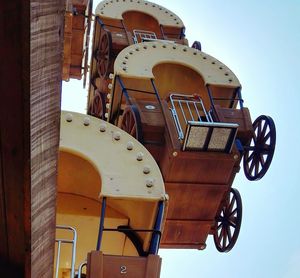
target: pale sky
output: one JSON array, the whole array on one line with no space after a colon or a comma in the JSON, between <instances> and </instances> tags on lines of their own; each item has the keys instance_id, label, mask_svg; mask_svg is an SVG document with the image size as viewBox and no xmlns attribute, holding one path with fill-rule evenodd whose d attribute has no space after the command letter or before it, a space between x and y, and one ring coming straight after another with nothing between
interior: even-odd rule
<instances>
[{"instance_id":1,"label":"pale sky","mask_svg":"<svg viewBox=\"0 0 300 278\"><path fill-rule=\"evenodd\" d=\"M235 247L228 253L219 253L215 248L212 237L208 238L206 250L161 250L159 254L163 257L161 278L178 277L196 278L201 277L220 278L251 278L255 277L288 278L300 277L300 219L298 211L300 210L300 164L297 160L300 156L300 135L297 97L300 91L300 0L288 0L284 1L274 0L254 0L250 1L240 0L191 0L187 1L171 0L161 0L156 2L178 15L183 21L186 27L186 36L190 44L195 40L201 41L203 51L213 56L228 66L238 77L243 87L242 94L246 105L250 110L252 120L263 114L273 116L277 130L277 143L272 165L263 179L257 182L251 182L246 179L242 169L232 185L240 191L243 203L243 216L240 234ZM86 105L86 92L82 91L82 82L76 81L63 84L63 94L62 109L83 112ZM100 1L95 0L95 5Z\"/></svg>"}]
</instances>

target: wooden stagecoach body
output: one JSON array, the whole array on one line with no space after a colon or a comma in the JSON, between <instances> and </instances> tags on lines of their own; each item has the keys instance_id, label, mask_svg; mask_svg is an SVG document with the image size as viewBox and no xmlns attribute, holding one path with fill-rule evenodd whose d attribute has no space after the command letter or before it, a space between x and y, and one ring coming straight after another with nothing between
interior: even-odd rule
<instances>
[{"instance_id":1,"label":"wooden stagecoach body","mask_svg":"<svg viewBox=\"0 0 300 278\"><path fill-rule=\"evenodd\" d=\"M64 47L63 66L62 79L65 81L69 81L70 78L78 79L80 80L83 75L85 80L88 68L87 61L88 63L88 58L89 36L90 32L93 0L68 0L66 3L65 21L64 32Z\"/></svg>"},{"instance_id":2,"label":"wooden stagecoach body","mask_svg":"<svg viewBox=\"0 0 300 278\"><path fill-rule=\"evenodd\" d=\"M181 45L158 41L140 43L126 48L118 56L114 65L114 74L110 89L108 111L108 121L119 126L144 144L159 164L170 199L166 222L160 247L173 248L191 248L204 249L208 234L213 234L217 248L222 252L230 250L235 243L240 229L242 209L240 196L237 190L231 188L235 175L239 172L241 159L244 155L244 165L246 176L253 180L261 178L267 169L274 150L274 140L270 143L266 141L274 134L272 121L264 120L253 126L251 120L249 110L243 106L241 95L241 86L237 78L229 68L214 58L196 49ZM258 152L265 148L270 157L260 159L265 153L255 154L254 147L250 147L251 140L259 137Z\"/></svg>"},{"instance_id":3,"label":"wooden stagecoach body","mask_svg":"<svg viewBox=\"0 0 300 278\"><path fill-rule=\"evenodd\" d=\"M95 14L94 31L90 72L90 83L88 101L88 114L105 119L107 98L107 94L110 90L109 85L111 81L110 76L113 72L113 65L120 51L129 46L143 41L160 40L181 44L188 44L184 34L185 28L180 18L170 11L156 4L146 1L140 1L136 0L130 1L103 1L97 6Z\"/></svg>"},{"instance_id":4,"label":"wooden stagecoach body","mask_svg":"<svg viewBox=\"0 0 300 278\"><path fill-rule=\"evenodd\" d=\"M55 271L56 277L74 277L75 269L82 273L89 273L88 277L123 277L126 272L126 277L136 277L136 273L142 274L137 277L159 278L161 260L157 254L160 237L160 233L165 221L164 211L167 203L163 180L157 164L148 151L138 142L125 132L116 127L101 120L76 113L63 112L61 119L61 138L59 156L57 206L56 263ZM84 272L82 262L88 266Z\"/></svg>"},{"instance_id":5,"label":"wooden stagecoach body","mask_svg":"<svg viewBox=\"0 0 300 278\"><path fill-rule=\"evenodd\" d=\"M213 235L217 249L221 252L228 252L235 245L240 229L242 214L241 198L237 190L232 188L235 176L239 171L242 158L246 176L250 181L262 178L268 169L273 156L276 138L275 125L270 117L261 116L252 124L249 110L243 105L240 82L228 67L213 57L201 51L201 44L197 41L190 48L184 34L185 28L181 20L171 11L150 2L138 0L124 1L113 0L102 2L97 6L95 20L89 80L88 114L108 121L108 123L93 117L85 118L78 114L63 113L59 165L57 209L58 239L67 237L66 232L78 230L78 251L71 261L67 254L70 250L60 251L62 245L76 240L58 240L56 264L57 277L73 276L76 268L81 274L84 264L77 264L87 258L87 277L143 277L159 277L161 260L157 255L158 247L205 249L208 235ZM65 79L81 77L82 50L85 17L76 18L66 15L64 71ZM90 1L72 1L87 11ZM80 26L79 31L74 32L75 26ZM86 61L84 67L86 73L88 67ZM72 32L72 39L67 35Z\"/></svg>"}]
</instances>

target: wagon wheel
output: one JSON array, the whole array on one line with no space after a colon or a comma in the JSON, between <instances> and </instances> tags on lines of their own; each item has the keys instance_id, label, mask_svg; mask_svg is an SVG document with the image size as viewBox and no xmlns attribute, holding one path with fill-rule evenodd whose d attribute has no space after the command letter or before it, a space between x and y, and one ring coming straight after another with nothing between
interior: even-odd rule
<instances>
[{"instance_id":1,"label":"wagon wheel","mask_svg":"<svg viewBox=\"0 0 300 278\"><path fill-rule=\"evenodd\" d=\"M214 240L216 248L220 252L229 252L234 246L237 240L239 233L241 224L242 216L242 203L240 195L237 189L232 188L226 198L219 214L216 218L216 229L214 235Z\"/></svg>"},{"instance_id":2,"label":"wagon wheel","mask_svg":"<svg viewBox=\"0 0 300 278\"><path fill-rule=\"evenodd\" d=\"M273 156L275 148L276 140L276 130L274 122L271 117L263 115L255 120L253 124L254 133L249 145L245 146L245 150L243 163L244 167L244 171L247 178L252 181L261 179L267 171L271 163Z\"/></svg>"},{"instance_id":3,"label":"wagon wheel","mask_svg":"<svg viewBox=\"0 0 300 278\"><path fill-rule=\"evenodd\" d=\"M111 51L112 41L111 34L108 32L102 30L100 38L99 47L96 52L97 66L98 73L100 77L108 77L109 72L109 67L111 56Z\"/></svg>"},{"instance_id":4,"label":"wagon wheel","mask_svg":"<svg viewBox=\"0 0 300 278\"><path fill-rule=\"evenodd\" d=\"M125 109L123 114L122 119L120 126L120 128L128 133L139 141L141 142L143 141L141 121L138 109L133 105L127 105Z\"/></svg>"},{"instance_id":5,"label":"wagon wheel","mask_svg":"<svg viewBox=\"0 0 300 278\"><path fill-rule=\"evenodd\" d=\"M193 48L197 49L201 51L202 50L201 43L199 41L195 41L192 45L192 49Z\"/></svg>"},{"instance_id":6,"label":"wagon wheel","mask_svg":"<svg viewBox=\"0 0 300 278\"><path fill-rule=\"evenodd\" d=\"M91 108L90 114L101 119L105 119L106 103L106 95L103 93L97 90L95 92L94 98L92 103Z\"/></svg>"}]
</instances>

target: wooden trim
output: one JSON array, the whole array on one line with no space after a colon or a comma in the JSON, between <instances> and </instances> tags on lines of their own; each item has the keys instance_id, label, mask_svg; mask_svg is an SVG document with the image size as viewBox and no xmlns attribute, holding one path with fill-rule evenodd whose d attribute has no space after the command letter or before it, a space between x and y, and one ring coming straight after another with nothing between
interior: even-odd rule
<instances>
[{"instance_id":1,"label":"wooden trim","mask_svg":"<svg viewBox=\"0 0 300 278\"><path fill-rule=\"evenodd\" d=\"M61 84L63 41L64 18L65 0L31 0L31 25L30 56L31 60L30 67L30 111L31 121L30 125L31 137L31 224L32 233L31 244L31 277L52 277L53 273L55 226L57 159L59 140Z\"/></svg>"}]
</instances>

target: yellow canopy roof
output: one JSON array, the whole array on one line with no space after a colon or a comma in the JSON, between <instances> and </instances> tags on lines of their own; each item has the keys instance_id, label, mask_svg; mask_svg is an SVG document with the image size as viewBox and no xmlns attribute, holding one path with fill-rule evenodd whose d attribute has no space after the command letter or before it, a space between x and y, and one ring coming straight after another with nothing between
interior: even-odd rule
<instances>
[{"instance_id":1,"label":"yellow canopy roof","mask_svg":"<svg viewBox=\"0 0 300 278\"><path fill-rule=\"evenodd\" d=\"M158 166L154 159L145 147L127 133L115 126L94 117L89 116L73 112L62 112L61 121L61 129L60 134L61 138L60 145L60 150L74 154L86 160L98 170L101 181L101 187L98 197L105 196L116 198L137 198L141 200L165 200L166 197L162 175Z\"/></svg>"},{"instance_id":2,"label":"yellow canopy roof","mask_svg":"<svg viewBox=\"0 0 300 278\"><path fill-rule=\"evenodd\" d=\"M165 26L184 27L182 20L175 14L169 10L161 6L154 3L148 1L138 0L107 0L99 3L96 8L95 14L104 17L112 18L121 20L124 12L131 11L137 11L145 13L150 15L157 19L160 24Z\"/></svg>"},{"instance_id":3,"label":"yellow canopy roof","mask_svg":"<svg viewBox=\"0 0 300 278\"><path fill-rule=\"evenodd\" d=\"M183 65L189 67L199 73L202 77L206 85L219 85L225 87L233 87L233 88L241 86L238 79L232 71L225 65L213 57L196 49L181 45L160 41L156 41L152 42L146 42L129 46L120 52L116 59L114 66L114 73L121 76L135 78L150 79L154 77L152 70L155 65L163 63L174 63Z\"/></svg>"}]
</instances>

